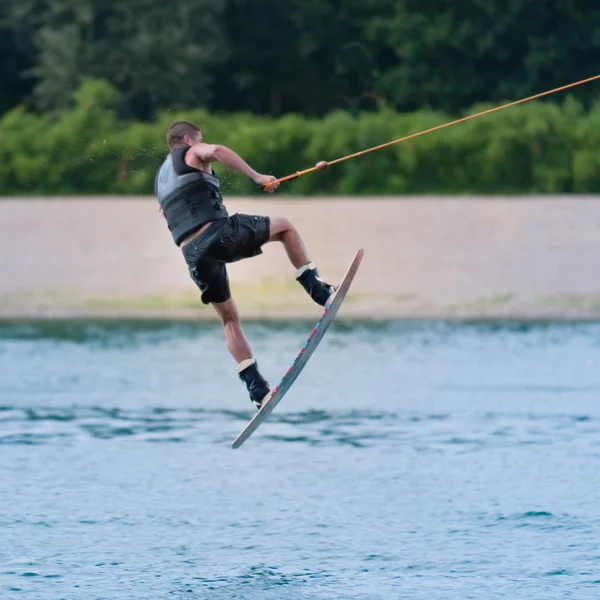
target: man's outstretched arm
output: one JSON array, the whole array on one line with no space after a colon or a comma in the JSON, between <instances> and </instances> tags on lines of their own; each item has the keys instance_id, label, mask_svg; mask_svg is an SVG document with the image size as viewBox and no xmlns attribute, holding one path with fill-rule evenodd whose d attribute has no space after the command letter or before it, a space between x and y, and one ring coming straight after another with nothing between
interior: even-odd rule
<instances>
[{"instance_id":1,"label":"man's outstretched arm","mask_svg":"<svg viewBox=\"0 0 600 600\"><path fill-rule=\"evenodd\" d=\"M200 143L193 146L192 150L199 160L208 163L215 162L219 162L230 168L234 169L249 177L258 185L263 186L268 183L276 181L276 177L269 175L263 175L254 170L236 153L232 150L224 146L220 145ZM272 192L278 187L279 183L275 183L269 187L268 191Z\"/></svg>"}]
</instances>

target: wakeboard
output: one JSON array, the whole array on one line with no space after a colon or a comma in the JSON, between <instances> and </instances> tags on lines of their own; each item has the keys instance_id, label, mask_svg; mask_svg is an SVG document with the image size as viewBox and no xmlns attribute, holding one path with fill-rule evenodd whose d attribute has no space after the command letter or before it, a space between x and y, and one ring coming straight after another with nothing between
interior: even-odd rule
<instances>
[{"instance_id":1,"label":"wakeboard","mask_svg":"<svg viewBox=\"0 0 600 600\"><path fill-rule=\"evenodd\" d=\"M365 251L361 248L356 254L330 305L326 306L323 315L312 331L309 338L280 382L273 390L249 423L234 441L232 445L233 450L239 448L268 417L289 390L316 349L327 330L335 318L348 292L362 260Z\"/></svg>"}]
</instances>

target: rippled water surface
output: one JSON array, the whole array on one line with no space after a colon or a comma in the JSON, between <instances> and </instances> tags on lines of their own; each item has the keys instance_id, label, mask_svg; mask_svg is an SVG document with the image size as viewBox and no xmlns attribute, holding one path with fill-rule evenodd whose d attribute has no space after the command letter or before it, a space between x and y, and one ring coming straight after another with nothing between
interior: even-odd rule
<instances>
[{"instance_id":1,"label":"rippled water surface","mask_svg":"<svg viewBox=\"0 0 600 600\"><path fill-rule=\"evenodd\" d=\"M600 324L455 324L435 323L334 324L299 379L271 417L240 450L231 450L231 442L253 414L217 325L60 323L0 323L0 598L83 599L220 598L293 599L599 598L600 590ZM275 385L309 334L312 322L287 325L247 324L247 332L266 377Z\"/></svg>"}]
</instances>

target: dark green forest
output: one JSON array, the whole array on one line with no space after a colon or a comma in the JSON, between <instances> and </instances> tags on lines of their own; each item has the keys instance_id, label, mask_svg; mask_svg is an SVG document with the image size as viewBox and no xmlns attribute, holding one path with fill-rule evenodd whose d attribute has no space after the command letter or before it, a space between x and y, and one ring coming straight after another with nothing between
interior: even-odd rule
<instances>
[{"instance_id":1,"label":"dark green forest","mask_svg":"<svg viewBox=\"0 0 600 600\"><path fill-rule=\"evenodd\" d=\"M330 159L497 104L521 98L600 73L600 5L590 0L203 0L52 0L0 0L0 193L113 192L151 193L150 174L164 149L164 128L170 120L202 114L202 127L219 134L218 144L226 142L263 168L278 175L312 166L303 160ZM466 192L595 191L596 131L582 130L582 123L595 123L600 84L593 83L527 107L514 108L453 133L440 133L325 174L319 181L325 193L401 192ZM486 178L463 162L478 160L515 151L499 178ZM31 157L48 153L62 177L53 182L42 168L27 181L23 165ZM366 170L359 162L382 174L379 182L351 172ZM418 170L407 157L410 152L428 156ZM91 156L93 161L79 172L76 156ZM295 184L295 189L317 194L319 190ZM94 120L86 119L86 106L93 106ZM43 151L33 137L45 137ZM505 140L519 137L517 147ZM554 162L543 163L552 154Z\"/></svg>"}]
</instances>

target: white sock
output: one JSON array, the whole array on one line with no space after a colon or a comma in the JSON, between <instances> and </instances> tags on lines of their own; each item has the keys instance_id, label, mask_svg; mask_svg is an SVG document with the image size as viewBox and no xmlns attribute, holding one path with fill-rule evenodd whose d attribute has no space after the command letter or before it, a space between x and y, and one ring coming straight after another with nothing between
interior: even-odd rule
<instances>
[{"instance_id":1,"label":"white sock","mask_svg":"<svg viewBox=\"0 0 600 600\"><path fill-rule=\"evenodd\" d=\"M311 262L310 262L305 265L297 270L296 273L296 279L298 279L302 274L308 270L312 270L316 269L316 266Z\"/></svg>"},{"instance_id":2,"label":"white sock","mask_svg":"<svg viewBox=\"0 0 600 600\"><path fill-rule=\"evenodd\" d=\"M245 370L247 368L256 363L256 358L251 358L245 360L238 364L237 371L238 374Z\"/></svg>"}]
</instances>

